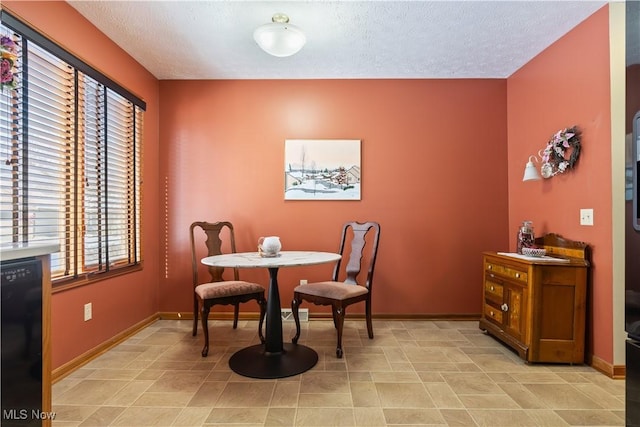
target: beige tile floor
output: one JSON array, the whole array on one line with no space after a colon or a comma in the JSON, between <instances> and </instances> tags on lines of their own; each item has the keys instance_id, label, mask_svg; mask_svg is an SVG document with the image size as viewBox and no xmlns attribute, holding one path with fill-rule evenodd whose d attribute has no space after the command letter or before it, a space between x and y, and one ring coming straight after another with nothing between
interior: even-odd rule
<instances>
[{"instance_id":1,"label":"beige tile floor","mask_svg":"<svg viewBox=\"0 0 640 427\"><path fill-rule=\"evenodd\" d=\"M75 426L410 426L437 425L468 426L624 426L624 381L611 379L587 366L546 365L527 365L511 351L479 330L477 322L435 321L374 321L375 338L369 341L363 320L350 320L345 323L344 359L335 358L335 332L330 321L313 320L304 323L300 343L310 346L319 352L319 362L313 369L297 376L275 380L256 380L236 375L228 368L228 359L238 349L257 342L257 321L241 321L237 330L233 330L230 321L210 321L211 346L208 358L201 358L202 335L191 337L191 321L160 320L55 384L53 390L54 427ZM284 337L292 336L293 323L284 322Z\"/></svg>"}]
</instances>

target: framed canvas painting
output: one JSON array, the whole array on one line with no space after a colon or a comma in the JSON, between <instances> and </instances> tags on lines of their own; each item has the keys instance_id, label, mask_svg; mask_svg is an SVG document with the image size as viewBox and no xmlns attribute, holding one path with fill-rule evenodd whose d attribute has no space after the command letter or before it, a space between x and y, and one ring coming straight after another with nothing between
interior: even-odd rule
<instances>
[{"instance_id":1,"label":"framed canvas painting","mask_svg":"<svg viewBox=\"0 0 640 427\"><path fill-rule=\"evenodd\" d=\"M285 141L285 162L284 167L285 185L284 200L361 200L361 171L360 140L337 139L333 140L292 139Z\"/></svg>"}]
</instances>

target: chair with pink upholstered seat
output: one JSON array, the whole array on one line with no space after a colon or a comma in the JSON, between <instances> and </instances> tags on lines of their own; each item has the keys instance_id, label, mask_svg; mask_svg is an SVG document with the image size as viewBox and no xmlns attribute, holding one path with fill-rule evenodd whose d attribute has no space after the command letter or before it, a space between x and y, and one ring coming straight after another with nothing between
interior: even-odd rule
<instances>
[{"instance_id":1,"label":"chair with pink upholstered seat","mask_svg":"<svg viewBox=\"0 0 640 427\"><path fill-rule=\"evenodd\" d=\"M347 306L361 301L365 301L365 312L367 328L369 339L373 338L371 303L373 276L379 242L380 226L377 222L347 222L343 227L339 253L344 256L335 264L332 280L301 285L295 287L292 305L292 312L296 327L296 333L292 340L294 344L298 341L300 334L299 309L300 303L304 300L317 305L330 305L337 334L337 343L336 354L339 359L343 356L342 344L343 326ZM362 279L358 277L361 271L366 275ZM346 267L341 272L341 265ZM367 245L369 250L364 252Z\"/></svg>"},{"instance_id":2,"label":"chair with pink upholstered seat","mask_svg":"<svg viewBox=\"0 0 640 427\"><path fill-rule=\"evenodd\" d=\"M197 334L198 314L200 310L204 335L204 346L202 352L203 357L207 357L209 345L208 316L212 305L234 305L233 329L237 328L240 304L252 300L256 300L260 308L260 316L258 330L260 340L264 343L264 337L262 331L262 326L266 311L265 289L259 284L239 280L238 269L234 269L234 276L232 281L223 279L224 268L218 267L208 267L211 280L205 283L200 283L198 272L200 261L196 247L196 229L201 229L205 236L207 249L206 256L222 255L223 237L228 237L229 253L236 253L234 229L230 222L218 222L212 223L199 221L192 223L190 227L190 237L192 260L194 299L194 310L193 337Z\"/></svg>"}]
</instances>

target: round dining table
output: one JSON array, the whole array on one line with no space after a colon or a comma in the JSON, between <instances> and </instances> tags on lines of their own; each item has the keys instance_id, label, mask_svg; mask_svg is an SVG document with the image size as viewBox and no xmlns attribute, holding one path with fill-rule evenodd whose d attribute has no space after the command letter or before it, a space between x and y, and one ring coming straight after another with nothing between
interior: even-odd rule
<instances>
[{"instance_id":1,"label":"round dining table","mask_svg":"<svg viewBox=\"0 0 640 427\"><path fill-rule=\"evenodd\" d=\"M253 378L271 379L288 377L302 373L312 368L318 362L318 356L315 350L300 344L284 343L283 338L280 298L277 277L279 268L311 265L335 262L341 258L341 254L326 252L304 251L281 251L275 256L268 257L262 256L257 252L234 253L206 257L201 260L202 264L209 266L232 268L267 268L269 272L269 286L268 290L265 335L265 343L250 346L242 349L233 354L229 361L230 368L235 372L241 375Z\"/></svg>"}]
</instances>

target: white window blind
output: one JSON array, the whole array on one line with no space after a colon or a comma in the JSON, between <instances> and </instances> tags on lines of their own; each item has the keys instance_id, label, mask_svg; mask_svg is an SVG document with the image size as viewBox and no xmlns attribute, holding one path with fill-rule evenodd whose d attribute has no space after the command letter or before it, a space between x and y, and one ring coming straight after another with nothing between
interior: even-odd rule
<instances>
[{"instance_id":1,"label":"white window blind","mask_svg":"<svg viewBox=\"0 0 640 427\"><path fill-rule=\"evenodd\" d=\"M28 227L25 233L12 236L12 240L25 242L56 241L64 248L68 228L66 222L72 208L71 201L67 196L71 184L73 159L72 142L75 111L73 100L73 69L69 66L36 46L29 44L27 50L28 65L25 67L27 83L18 88L18 92L24 95L26 102L26 109L22 113L21 128L23 130L18 141L20 147L17 162L22 167L21 212L27 219ZM52 272L56 276L69 274L68 262L72 260L63 252L52 255Z\"/></svg>"},{"instance_id":2,"label":"white window blind","mask_svg":"<svg viewBox=\"0 0 640 427\"><path fill-rule=\"evenodd\" d=\"M52 255L52 278L70 280L138 264L141 260L140 233L141 169L141 151L144 104L125 90L58 47L31 30L14 23L13 28L4 25L5 12L0 32L14 40L19 48L19 59L15 65L17 84L14 89L4 89L0 94L0 243L51 242L59 244L61 251Z\"/></svg>"}]
</instances>

